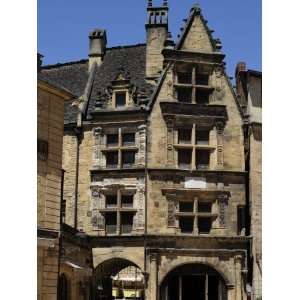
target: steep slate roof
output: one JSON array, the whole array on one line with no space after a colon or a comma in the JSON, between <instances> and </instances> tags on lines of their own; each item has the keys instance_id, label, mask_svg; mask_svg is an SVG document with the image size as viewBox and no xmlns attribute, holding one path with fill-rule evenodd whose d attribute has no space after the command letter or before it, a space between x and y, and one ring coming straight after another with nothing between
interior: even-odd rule
<instances>
[{"instance_id":1,"label":"steep slate roof","mask_svg":"<svg viewBox=\"0 0 300 300\"><path fill-rule=\"evenodd\" d=\"M136 86L139 92L141 92L148 98L151 94L153 87L145 81L146 61L146 44L139 44L137 45L107 48L103 63L96 70L92 89L91 96L88 102L87 115L85 118L91 118L90 113L94 110L95 102L100 99L100 95L105 95L105 89L111 85L112 81L116 79L120 72L120 68L123 68L130 79L130 83ZM82 60L80 61L63 64L50 65L43 67L40 74L45 80L49 80L69 90L79 98L84 92L85 87L88 80L88 60ZM76 119L76 108L72 105L72 101L66 101L65 106L65 123L75 123Z\"/></svg>"}]
</instances>

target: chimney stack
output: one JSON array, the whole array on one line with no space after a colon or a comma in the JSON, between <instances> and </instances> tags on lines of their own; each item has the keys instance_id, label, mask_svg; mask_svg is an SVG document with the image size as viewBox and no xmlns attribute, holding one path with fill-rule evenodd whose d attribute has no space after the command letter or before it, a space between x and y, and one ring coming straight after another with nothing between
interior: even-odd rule
<instances>
[{"instance_id":1,"label":"chimney stack","mask_svg":"<svg viewBox=\"0 0 300 300\"><path fill-rule=\"evenodd\" d=\"M106 31L101 29L96 29L90 33L89 36L89 72L94 62L96 62L97 66L99 66L102 64L104 56L105 55L107 42Z\"/></svg>"},{"instance_id":2,"label":"chimney stack","mask_svg":"<svg viewBox=\"0 0 300 300\"><path fill-rule=\"evenodd\" d=\"M146 29L147 37L146 64L146 77L151 80L158 77L163 68L163 59L162 51L164 48L164 44L167 38L168 34L168 12L169 10L168 5L168 1L164 0L161 6L157 7L153 6L152 0L148 0Z\"/></svg>"},{"instance_id":3,"label":"chimney stack","mask_svg":"<svg viewBox=\"0 0 300 300\"><path fill-rule=\"evenodd\" d=\"M236 89L237 96L241 98L244 93L243 88L243 77L246 71L246 63L244 62L241 62L237 63L235 71Z\"/></svg>"}]
</instances>

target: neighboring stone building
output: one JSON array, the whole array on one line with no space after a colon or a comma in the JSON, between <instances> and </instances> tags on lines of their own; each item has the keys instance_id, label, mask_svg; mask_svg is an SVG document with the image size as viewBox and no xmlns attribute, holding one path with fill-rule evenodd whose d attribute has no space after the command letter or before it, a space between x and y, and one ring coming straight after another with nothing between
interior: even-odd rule
<instances>
[{"instance_id":1,"label":"neighboring stone building","mask_svg":"<svg viewBox=\"0 0 300 300\"><path fill-rule=\"evenodd\" d=\"M238 63L236 70L236 77L237 95L243 109L245 118L245 148L246 168L249 173L248 197L249 205L249 233L252 237L250 253L251 265L252 265L251 276L253 286L252 291L254 299L259 299L262 295L262 242L261 238L262 230L262 76L261 72L250 70L246 70L246 63Z\"/></svg>"},{"instance_id":2,"label":"neighboring stone building","mask_svg":"<svg viewBox=\"0 0 300 300\"><path fill-rule=\"evenodd\" d=\"M38 227L37 252L38 257L37 261L38 273L38 299L44 300L57 299L57 282L59 267L59 244L60 222L61 187L62 169L62 154L64 123L64 101L75 97L65 89L58 87L42 76L38 73L37 90L37 223ZM41 54L38 58L41 59Z\"/></svg>"},{"instance_id":3,"label":"neighboring stone building","mask_svg":"<svg viewBox=\"0 0 300 300\"><path fill-rule=\"evenodd\" d=\"M186 20L176 44L168 31L168 6L166 0L161 7L154 7L148 0L146 30L146 44L107 48L106 30L97 29L89 34L90 46L89 59L81 61L42 67L41 75L71 91L78 99L65 101L65 128L63 146L64 191L63 195L64 235L78 247L72 252L62 254L61 261L69 266L68 274L63 273L64 291L61 299L109 299L119 296L119 282L125 282L128 286L122 288L123 294L136 295L141 299L162 300L233 300L246 299L247 286L253 285L249 276L249 252L250 239L247 228L246 210L248 206L248 174L244 164L246 160L244 143L245 117L238 98L225 72L224 56L221 52L221 41L213 38L199 7L193 6ZM138 279L130 286L129 279L124 277L124 270L135 270ZM84 273L79 281L72 275L79 267ZM77 263L69 262L77 256ZM89 269L93 263L93 273Z\"/></svg>"}]
</instances>

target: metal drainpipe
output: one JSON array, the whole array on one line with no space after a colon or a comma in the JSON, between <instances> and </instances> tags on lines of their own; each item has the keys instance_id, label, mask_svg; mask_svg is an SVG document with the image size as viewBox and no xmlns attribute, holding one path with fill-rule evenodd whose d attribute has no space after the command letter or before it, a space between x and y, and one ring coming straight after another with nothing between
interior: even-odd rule
<instances>
[{"instance_id":1,"label":"metal drainpipe","mask_svg":"<svg viewBox=\"0 0 300 300\"><path fill-rule=\"evenodd\" d=\"M79 168L79 160L80 150L80 146L82 135L82 127L76 127L74 130L74 131L76 135L77 141L76 160L76 165L75 184L75 194L74 213L74 227L77 231L77 216L78 212L77 211L78 206L78 186Z\"/></svg>"},{"instance_id":2,"label":"metal drainpipe","mask_svg":"<svg viewBox=\"0 0 300 300\"><path fill-rule=\"evenodd\" d=\"M61 178L61 187L60 206L60 225L59 236L59 240L58 259L58 268L57 287L57 299L60 299L60 264L61 260L62 244L62 205L63 201L64 185L64 177L65 171L66 170L62 169Z\"/></svg>"}]
</instances>

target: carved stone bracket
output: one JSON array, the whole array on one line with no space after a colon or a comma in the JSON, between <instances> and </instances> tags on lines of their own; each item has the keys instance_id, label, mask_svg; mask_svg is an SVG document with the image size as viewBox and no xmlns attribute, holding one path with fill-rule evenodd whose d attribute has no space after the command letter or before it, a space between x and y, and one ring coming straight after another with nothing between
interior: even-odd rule
<instances>
[{"instance_id":1,"label":"carved stone bracket","mask_svg":"<svg viewBox=\"0 0 300 300\"><path fill-rule=\"evenodd\" d=\"M215 123L215 125L217 133L217 165L218 169L222 169L224 165L224 161L223 144L223 136L225 124L226 123L222 120L217 120Z\"/></svg>"},{"instance_id":2,"label":"carved stone bracket","mask_svg":"<svg viewBox=\"0 0 300 300\"><path fill-rule=\"evenodd\" d=\"M174 140L174 120L172 117L168 117L166 118L167 134L167 163L170 167L171 166L174 164L174 146L173 148Z\"/></svg>"},{"instance_id":3,"label":"carved stone bracket","mask_svg":"<svg viewBox=\"0 0 300 300\"><path fill-rule=\"evenodd\" d=\"M222 227L226 227L227 223L226 212L227 212L228 200L228 196L225 194L220 194L222 195L218 195L217 199L219 207L219 225Z\"/></svg>"},{"instance_id":4,"label":"carved stone bracket","mask_svg":"<svg viewBox=\"0 0 300 300\"><path fill-rule=\"evenodd\" d=\"M223 81L224 73L223 68L221 67L217 67L215 70L215 88L213 96L213 101L216 102L221 102L225 96L225 89Z\"/></svg>"}]
</instances>

